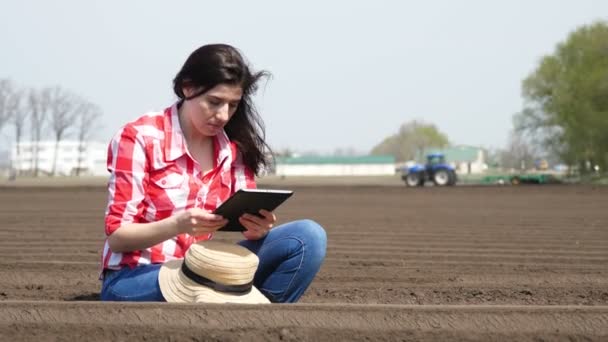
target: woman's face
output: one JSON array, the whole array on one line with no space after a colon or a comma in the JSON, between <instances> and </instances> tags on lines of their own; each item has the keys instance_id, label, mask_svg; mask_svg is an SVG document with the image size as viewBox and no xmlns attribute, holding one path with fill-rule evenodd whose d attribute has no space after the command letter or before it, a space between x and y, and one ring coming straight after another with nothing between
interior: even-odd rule
<instances>
[{"instance_id":1,"label":"woman's face","mask_svg":"<svg viewBox=\"0 0 608 342\"><path fill-rule=\"evenodd\" d=\"M236 111L242 97L242 87L233 85L219 84L200 95L192 99L183 101L183 113L191 123L193 129L205 136L214 136L222 130ZM200 88L184 87L184 94L187 98L200 90Z\"/></svg>"}]
</instances>

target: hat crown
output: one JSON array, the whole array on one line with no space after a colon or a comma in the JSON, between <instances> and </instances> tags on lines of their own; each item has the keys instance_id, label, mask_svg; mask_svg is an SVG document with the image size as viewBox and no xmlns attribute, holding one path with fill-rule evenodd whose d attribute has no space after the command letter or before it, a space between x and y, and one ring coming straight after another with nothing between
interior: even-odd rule
<instances>
[{"instance_id":1,"label":"hat crown","mask_svg":"<svg viewBox=\"0 0 608 342\"><path fill-rule=\"evenodd\" d=\"M191 245L186 253L184 261L186 265L190 270L198 275L223 285L240 285L250 283L253 279L259 263L258 257L246 248L239 245L212 241L205 241Z\"/></svg>"}]
</instances>

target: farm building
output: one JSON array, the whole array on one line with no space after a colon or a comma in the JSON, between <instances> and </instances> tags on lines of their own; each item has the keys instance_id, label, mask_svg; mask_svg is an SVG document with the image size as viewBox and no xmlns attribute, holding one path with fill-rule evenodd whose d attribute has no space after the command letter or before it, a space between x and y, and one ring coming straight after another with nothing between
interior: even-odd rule
<instances>
[{"instance_id":1,"label":"farm building","mask_svg":"<svg viewBox=\"0 0 608 342\"><path fill-rule=\"evenodd\" d=\"M384 175L395 175L395 158L392 156L302 156L300 157L276 158L275 173L281 176L361 176Z\"/></svg>"},{"instance_id":2,"label":"farm building","mask_svg":"<svg viewBox=\"0 0 608 342\"><path fill-rule=\"evenodd\" d=\"M79 166L82 175L103 176L107 175L106 163L107 149L107 144L96 142L85 142L82 147L79 147L79 141L59 141L56 159L56 175L74 175ZM36 144L31 141L27 141L19 143L19 154L16 145L13 146L11 152L11 167L19 173L24 173L31 172L34 168L37 160L37 164L39 171L43 174L51 174L53 169L53 165L55 158L55 141L41 141Z\"/></svg>"},{"instance_id":3,"label":"farm building","mask_svg":"<svg viewBox=\"0 0 608 342\"><path fill-rule=\"evenodd\" d=\"M482 173L487 169L486 154L484 150L478 147L461 145L442 149L429 149L426 154L433 153L441 153L445 155L446 162L454 167L459 174L475 174Z\"/></svg>"}]
</instances>

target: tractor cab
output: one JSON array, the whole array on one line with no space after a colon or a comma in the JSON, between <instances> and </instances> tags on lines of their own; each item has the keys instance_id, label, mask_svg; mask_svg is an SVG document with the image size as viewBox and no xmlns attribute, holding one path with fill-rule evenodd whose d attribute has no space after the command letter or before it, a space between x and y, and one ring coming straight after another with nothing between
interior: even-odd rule
<instances>
[{"instance_id":1,"label":"tractor cab","mask_svg":"<svg viewBox=\"0 0 608 342\"><path fill-rule=\"evenodd\" d=\"M427 165L431 166L436 165L443 164L445 165L446 164L445 157L443 154L439 153L435 153L427 155Z\"/></svg>"}]
</instances>

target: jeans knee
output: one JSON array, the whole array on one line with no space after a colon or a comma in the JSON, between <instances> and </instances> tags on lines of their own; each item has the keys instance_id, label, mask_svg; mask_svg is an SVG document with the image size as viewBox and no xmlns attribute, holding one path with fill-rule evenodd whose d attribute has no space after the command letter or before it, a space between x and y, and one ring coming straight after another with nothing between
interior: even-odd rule
<instances>
[{"instance_id":1,"label":"jeans knee","mask_svg":"<svg viewBox=\"0 0 608 342\"><path fill-rule=\"evenodd\" d=\"M298 227L298 231L304 241L305 241L305 245L311 249L312 253L318 257L322 260L325 256L327 243L327 236L325 231L323 227L316 222L309 219L297 221Z\"/></svg>"}]
</instances>

